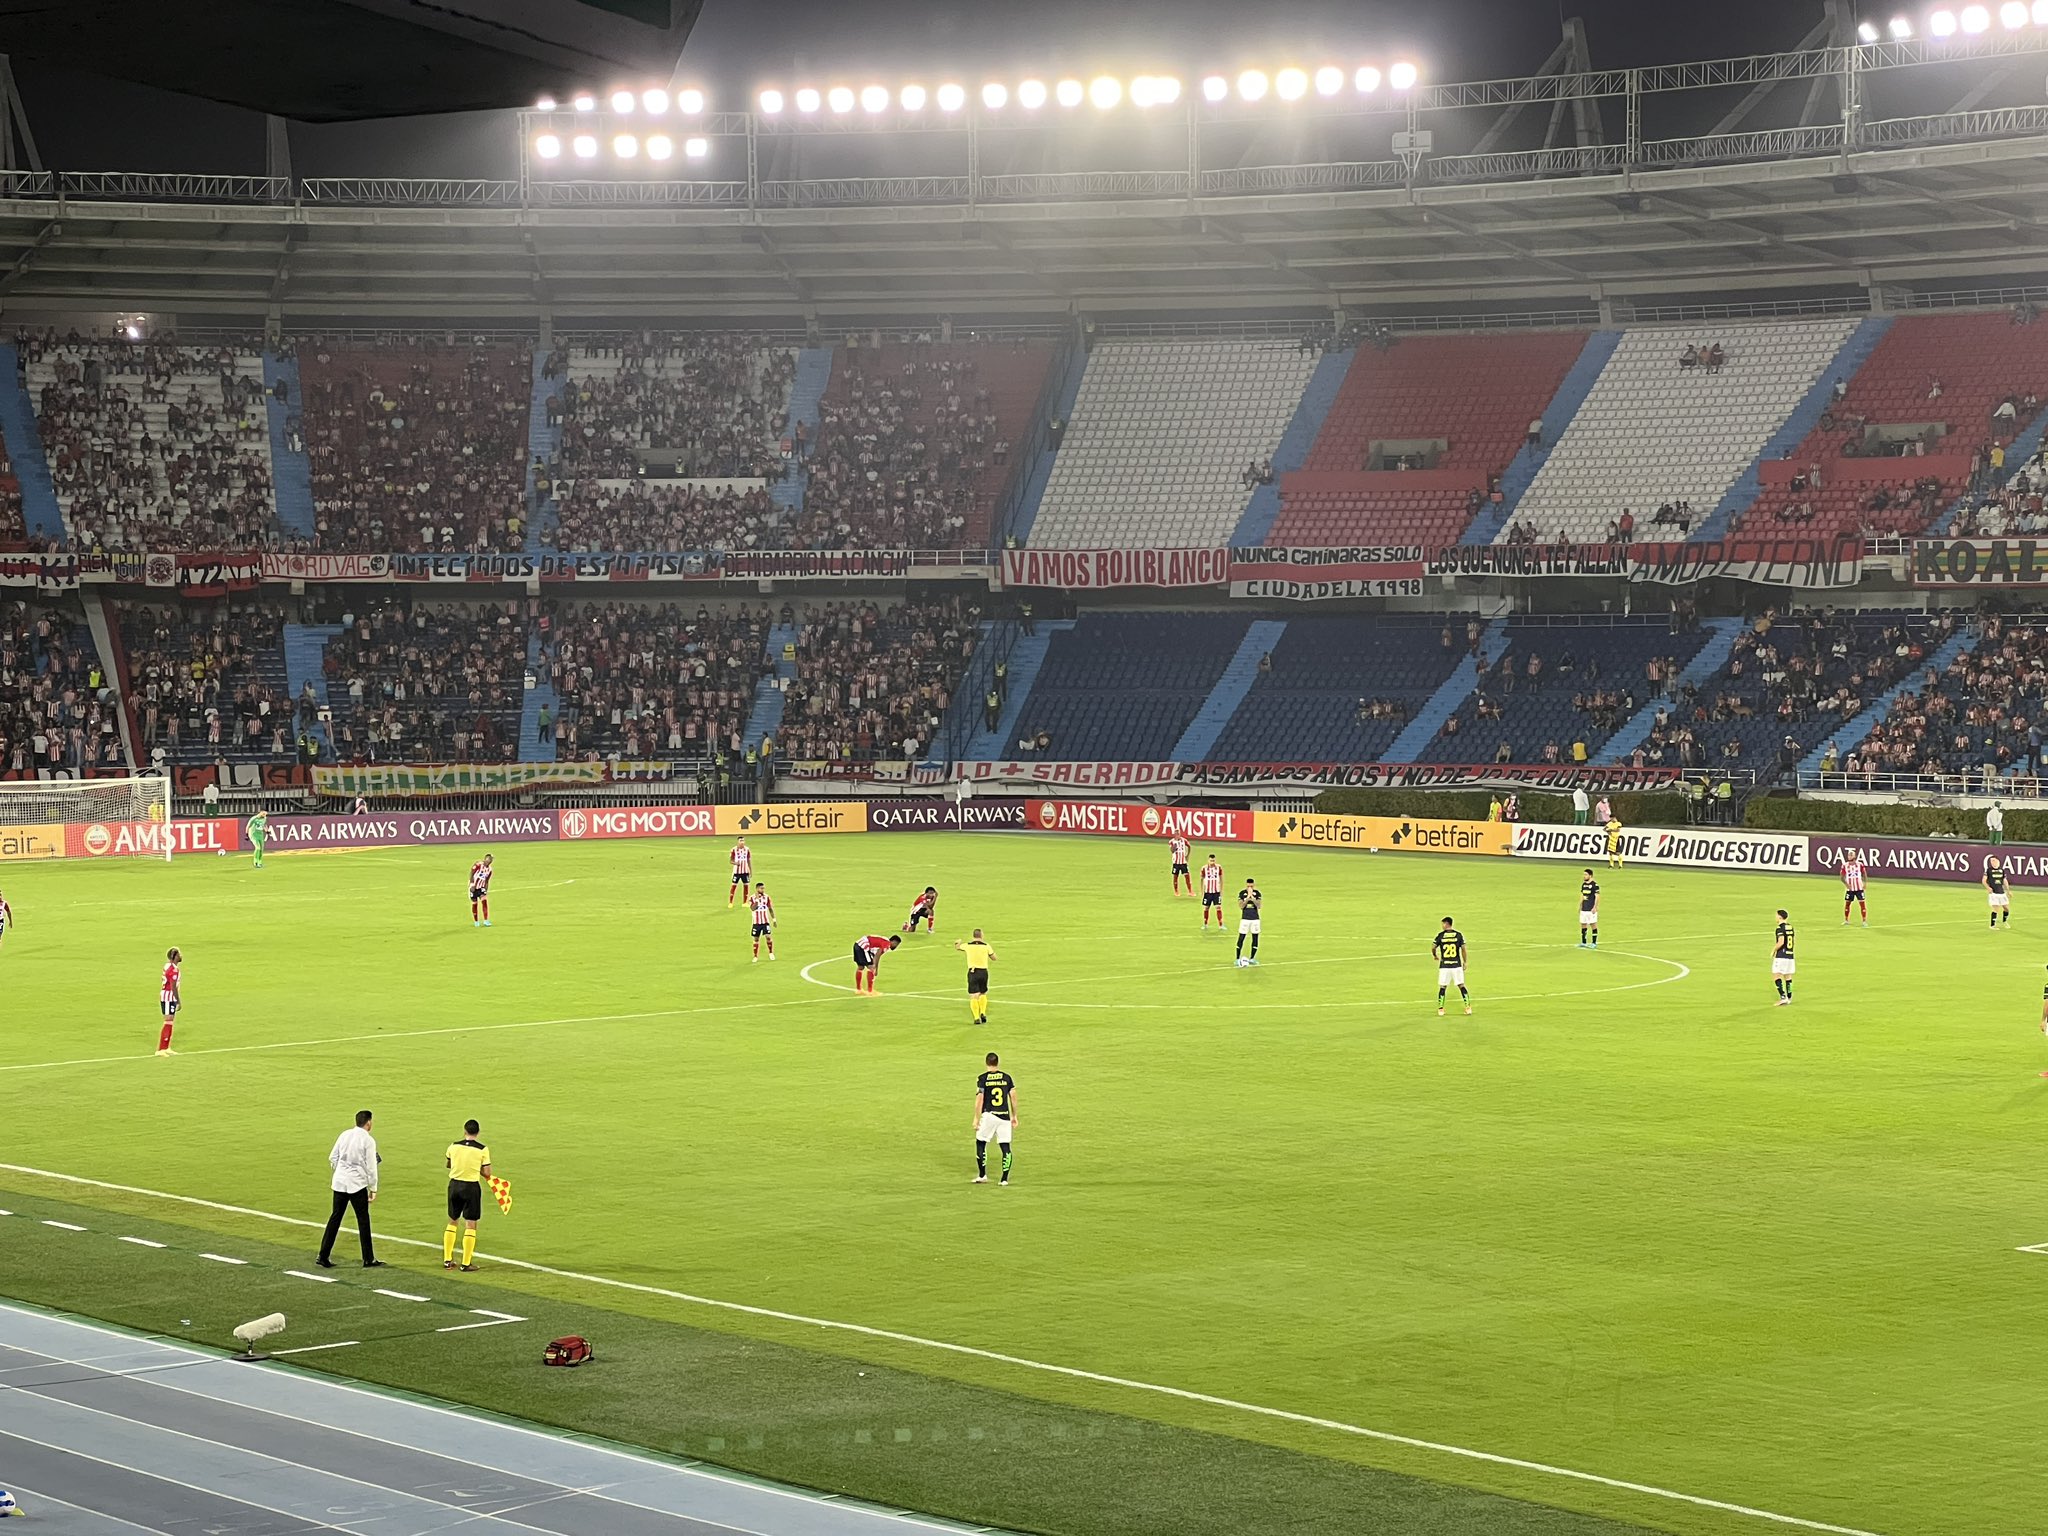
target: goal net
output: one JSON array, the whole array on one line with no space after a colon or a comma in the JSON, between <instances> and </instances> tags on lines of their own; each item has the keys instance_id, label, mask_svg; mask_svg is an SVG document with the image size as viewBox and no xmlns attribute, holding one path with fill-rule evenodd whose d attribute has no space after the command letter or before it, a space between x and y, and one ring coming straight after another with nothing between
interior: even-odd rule
<instances>
[{"instance_id":1,"label":"goal net","mask_svg":"<svg viewBox=\"0 0 2048 1536\"><path fill-rule=\"evenodd\" d=\"M137 777L0 782L0 862L71 857L141 857L170 859L175 847L168 776L148 775Z\"/></svg>"}]
</instances>

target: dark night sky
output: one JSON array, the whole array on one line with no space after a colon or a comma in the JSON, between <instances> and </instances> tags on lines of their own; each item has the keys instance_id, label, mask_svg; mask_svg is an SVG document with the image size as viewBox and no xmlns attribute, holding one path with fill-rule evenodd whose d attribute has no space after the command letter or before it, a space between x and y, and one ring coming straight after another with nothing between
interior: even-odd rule
<instances>
[{"instance_id":1,"label":"dark night sky","mask_svg":"<svg viewBox=\"0 0 2048 1536\"><path fill-rule=\"evenodd\" d=\"M830 0L709 0L684 57L687 71L708 86L715 105L742 107L756 84L824 64L887 81L948 66L962 72L1176 68L1191 76L1212 67L1409 56L1435 81L1532 73L1555 43L1566 10L1585 19L1596 68L1773 52L1793 45L1820 14L1819 0L1587 0L1562 7L1554 0L1026 0L900 0L887 6ZM253 172L262 170L262 119L249 113L18 58L17 76L46 165L58 169ZM505 176L513 173L513 128L505 114L476 113L336 126L293 126L294 169L301 175Z\"/></svg>"}]
</instances>

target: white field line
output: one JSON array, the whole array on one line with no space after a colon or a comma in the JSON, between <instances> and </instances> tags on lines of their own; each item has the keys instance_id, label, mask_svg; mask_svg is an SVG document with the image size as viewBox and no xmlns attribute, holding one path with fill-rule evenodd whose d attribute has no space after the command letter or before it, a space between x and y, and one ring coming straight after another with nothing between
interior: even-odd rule
<instances>
[{"instance_id":1,"label":"white field line","mask_svg":"<svg viewBox=\"0 0 2048 1536\"><path fill-rule=\"evenodd\" d=\"M50 1227L71 1232L83 1232L88 1229L84 1226L60 1221L44 1219L41 1224Z\"/></svg>"},{"instance_id":2,"label":"white field line","mask_svg":"<svg viewBox=\"0 0 2048 1536\"><path fill-rule=\"evenodd\" d=\"M1132 1392L1154 1395L1451 1457L1618 1490L1834 1536L1877 1536L1864 1529L1817 1521L1623 1479L1372 1428L1184 1388L1141 1381L867 1325L815 1317L565 1269L493 1254L491 1262L559 1279L667 1299L688 1305L838 1332L960 1356ZM188 1196L1 1162L0 1170L59 1182L194 1206L304 1228L324 1228L324 1223ZM435 1250L440 1245L429 1240L387 1236L382 1241Z\"/></svg>"},{"instance_id":3,"label":"white field line","mask_svg":"<svg viewBox=\"0 0 2048 1536\"><path fill-rule=\"evenodd\" d=\"M272 1350L267 1352L273 1356L285 1356L359 1346L360 1341L338 1341L331 1343Z\"/></svg>"},{"instance_id":4,"label":"white field line","mask_svg":"<svg viewBox=\"0 0 2048 1536\"><path fill-rule=\"evenodd\" d=\"M155 1241L132 1236L119 1236L116 1241L151 1249L163 1249L167 1245Z\"/></svg>"}]
</instances>

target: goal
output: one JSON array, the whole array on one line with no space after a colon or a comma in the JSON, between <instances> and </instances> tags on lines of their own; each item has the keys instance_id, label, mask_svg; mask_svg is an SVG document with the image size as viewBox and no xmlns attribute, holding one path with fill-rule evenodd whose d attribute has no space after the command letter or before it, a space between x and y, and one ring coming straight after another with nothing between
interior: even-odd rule
<instances>
[{"instance_id":1,"label":"goal","mask_svg":"<svg viewBox=\"0 0 2048 1536\"><path fill-rule=\"evenodd\" d=\"M133 777L0 782L0 862L82 856L171 858L175 845L168 776L145 775Z\"/></svg>"}]
</instances>

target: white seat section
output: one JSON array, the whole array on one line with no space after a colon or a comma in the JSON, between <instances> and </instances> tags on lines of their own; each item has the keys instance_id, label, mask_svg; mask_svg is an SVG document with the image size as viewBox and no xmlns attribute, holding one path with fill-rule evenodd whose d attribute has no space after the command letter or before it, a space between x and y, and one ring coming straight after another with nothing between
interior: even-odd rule
<instances>
[{"instance_id":1,"label":"white seat section","mask_svg":"<svg viewBox=\"0 0 2048 1536\"><path fill-rule=\"evenodd\" d=\"M1667 502L1690 501L1697 519L1709 514L1823 373L1855 327L1853 318L1750 326L1629 328L1499 535L1504 541L1516 524L1532 527L1546 542L1561 532L1574 541L1599 539L1626 508L1635 514L1640 537L1649 533L1645 512ZM1721 343L1726 363L1716 372L1677 366L1687 344Z\"/></svg>"},{"instance_id":2,"label":"white seat section","mask_svg":"<svg viewBox=\"0 0 2048 1536\"><path fill-rule=\"evenodd\" d=\"M1094 347L1030 535L1033 547L1196 547L1227 542L1250 496L1243 477L1248 462L1272 456L1316 367L1317 356L1293 343L1109 341Z\"/></svg>"}]
</instances>

